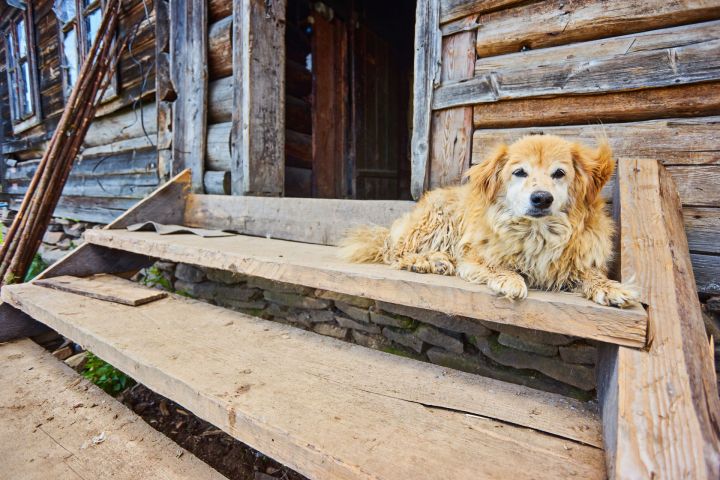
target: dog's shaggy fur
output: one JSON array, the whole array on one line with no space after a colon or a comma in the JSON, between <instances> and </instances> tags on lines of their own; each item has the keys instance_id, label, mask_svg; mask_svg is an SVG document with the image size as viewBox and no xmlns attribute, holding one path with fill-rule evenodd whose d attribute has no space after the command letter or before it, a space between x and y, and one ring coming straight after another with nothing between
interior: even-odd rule
<instances>
[{"instance_id":1,"label":"dog's shaggy fur","mask_svg":"<svg viewBox=\"0 0 720 480\"><path fill-rule=\"evenodd\" d=\"M411 212L395 221L390 229L379 227L362 227L351 232L341 244L341 255L347 260L359 263L386 263L395 268L417 272L459 276L469 282L486 284L494 291L512 299L525 298L529 287L547 290L576 290L597 303L625 307L637 301L638 295L635 289L607 278L607 266L612 254L611 238L614 228L599 192L614 172L612 153L606 141L600 140L597 150L553 136L527 136L509 146L500 144L491 156L469 170L466 184L429 191Z\"/></svg>"}]
</instances>

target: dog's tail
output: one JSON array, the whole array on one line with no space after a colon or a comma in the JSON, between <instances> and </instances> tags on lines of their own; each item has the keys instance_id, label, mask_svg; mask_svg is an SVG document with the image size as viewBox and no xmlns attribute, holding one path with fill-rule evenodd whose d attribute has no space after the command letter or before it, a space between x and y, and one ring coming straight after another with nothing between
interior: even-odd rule
<instances>
[{"instance_id":1,"label":"dog's tail","mask_svg":"<svg viewBox=\"0 0 720 480\"><path fill-rule=\"evenodd\" d=\"M355 263L383 263L389 237L389 229L384 227L374 226L362 226L350 230L346 236L342 239L339 245L340 250L339 253L340 257L347 261Z\"/></svg>"}]
</instances>

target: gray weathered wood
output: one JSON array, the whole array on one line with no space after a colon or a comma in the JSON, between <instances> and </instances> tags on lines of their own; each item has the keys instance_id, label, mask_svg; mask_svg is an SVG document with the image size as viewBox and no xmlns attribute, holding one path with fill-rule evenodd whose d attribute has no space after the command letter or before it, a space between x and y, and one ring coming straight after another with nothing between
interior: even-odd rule
<instances>
[{"instance_id":1,"label":"gray weathered wood","mask_svg":"<svg viewBox=\"0 0 720 480\"><path fill-rule=\"evenodd\" d=\"M156 170L145 173L121 174L117 175L79 176L69 177L63 189L63 195L75 196L98 197L141 198L151 193L158 185L158 178ZM8 186L6 194L17 195L26 193L29 184L27 180L16 180Z\"/></svg>"},{"instance_id":2,"label":"gray weathered wood","mask_svg":"<svg viewBox=\"0 0 720 480\"><path fill-rule=\"evenodd\" d=\"M84 139L84 146L89 147L94 147L106 145L124 140L133 139L148 136L152 139L157 132L156 113L156 108L154 102L137 109L129 108L98 119L92 122Z\"/></svg>"},{"instance_id":3,"label":"gray weathered wood","mask_svg":"<svg viewBox=\"0 0 720 480\"><path fill-rule=\"evenodd\" d=\"M221 171L230 170L232 158L231 145L232 122L221 123L208 125L206 149L206 168L209 170Z\"/></svg>"},{"instance_id":4,"label":"gray weathered wood","mask_svg":"<svg viewBox=\"0 0 720 480\"><path fill-rule=\"evenodd\" d=\"M515 4L521 3L525 0L441 0L440 22L443 24L459 18L476 15L497 9L510 7Z\"/></svg>"},{"instance_id":5,"label":"gray weathered wood","mask_svg":"<svg viewBox=\"0 0 720 480\"><path fill-rule=\"evenodd\" d=\"M415 23L414 87L413 92L413 127L411 143L411 195L418 200L428 187L429 177L430 136L433 98L436 85L440 81L441 45L441 36L439 28L440 0L418 1Z\"/></svg>"},{"instance_id":6,"label":"gray weathered wood","mask_svg":"<svg viewBox=\"0 0 720 480\"><path fill-rule=\"evenodd\" d=\"M71 276L59 276L47 279L41 279L34 282L36 285L110 302L131 306L138 306L167 297L167 292L149 290L135 283L129 283L117 276L101 273L82 278Z\"/></svg>"},{"instance_id":7,"label":"gray weathered wood","mask_svg":"<svg viewBox=\"0 0 720 480\"><path fill-rule=\"evenodd\" d=\"M502 66L496 62L488 64L482 59L477 62L475 78L466 81L445 84L436 91L433 100L433 109L513 99L553 95L613 92L716 80L720 78L720 22L715 22L672 28L645 33L564 46L501 57Z\"/></svg>"},{"instance_id":8,"label":"gray weathered wood","mask_svg":"<svg viewBox=\"0 0 720 480\"><path fill-rule=\"evenodd\" d=\"M720 294L720 278L717 276L720 271L720 256L716 255L708 255L700 253L690 253L691 260L698 290L703 293L710 294ZM717 232L715 236L717 239Z\"/></svg>"},{"instance_id":9,"label":"gray weathered wood","mask_svg":"<svg viewBox=\"0 0 720 480\"><path fill-rule=\"evenodd\" d=\"M35 320L20 310L6 303L0 303L0 343L26 337L30 337L44 333L50 330L47 326Z\"/></svg>"},{"instance_id":10,"label":"gray weathered wood","mask_svg":"<svg viewBox=\"0 0 720 480\"><path fill-rule=\"evenodd\" d=\"M204 175L204 191L209 194L218 195L231 195L231 175L229 171L206 171Z\"/></svg>"},{"instance_id":11,"label":"gray weathered wood","mask_svg":"<svg viewBox=\"0 0 720 480\"><path fill-rule=\"evenodd\" d=\"M210 79L217 79L232 76L232 15L221 19L209 26L208 31L208 67Z\"/></svg>"},{"instance_id":12,"label":"gray weathered wood","mask_svg":"<svg viewBox=\"0 0 720 480\"><path fill-rule=\"evenodd\" d=\"M232 194L237 195L281 195L284 187L285 55L285 24L286 0L238 0L233 3L233 77L234 103L232 126L232 160L230 169L232 177Z\"/></svg>"},{"instance_id":13,"label":"gray weathered wood","mask_svg":"<svg viewBox=\"0 0 720 480\"><path fill-rule=\"evenodd\" d=\"M208 82L208 71L207 4L206 0L171 0L171 47L173 82L178 96L173 105L172 137L172 173L176 174L187 168L192 169L192 190L198 192L202 191L206 137Z\"/></svg>"}]
</instances>

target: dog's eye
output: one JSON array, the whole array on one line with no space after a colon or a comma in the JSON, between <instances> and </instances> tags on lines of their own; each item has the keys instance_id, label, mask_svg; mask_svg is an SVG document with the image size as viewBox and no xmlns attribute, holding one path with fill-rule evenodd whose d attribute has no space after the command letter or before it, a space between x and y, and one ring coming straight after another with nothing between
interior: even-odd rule
<instances>
[{"instance_id":1,"label":"dog's eye","mask_svg":"<svg viewBox=\"0 0 720 480\"><path fill-rule=\"evenodd\" d=\"M519 168L514 171L513 170L513 175L519 177L527 177L528 175L526 171L522 168Z\"/></svg>"},{"instance_id":2,"label":"dog's eye","mask_svg":"<svg viewBox=\"0 0 720 480\"><path fill-rule=\"evenodd\" d=\"M564 170L562 169L558 169L551 174L551 178L555 179L559 179L564 177L566 174Z\"/></svg>"}]
</instances>

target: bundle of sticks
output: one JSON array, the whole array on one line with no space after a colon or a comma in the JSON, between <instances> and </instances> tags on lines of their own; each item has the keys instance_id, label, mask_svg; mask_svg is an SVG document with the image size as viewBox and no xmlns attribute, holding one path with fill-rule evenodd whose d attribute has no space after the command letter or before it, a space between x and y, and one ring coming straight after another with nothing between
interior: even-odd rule
<instances>
[{"instance_id":1,"label":"bundle of sticks","mask_svg":"<svg viewBox=\"0 0 720 480\"><path fill-rule=\"evenodd\" d=\"M98 33L83 65L60 120L29 186L28 190L0 249L0 285L22 282L37 251L54 212L72 167L97 108L110 83L119 59L128 42L115 39L120 13L121 0L107 0Z\"/></svg>"}]
</instances>

